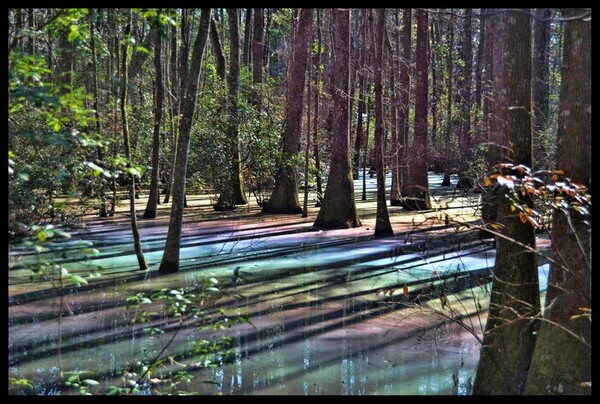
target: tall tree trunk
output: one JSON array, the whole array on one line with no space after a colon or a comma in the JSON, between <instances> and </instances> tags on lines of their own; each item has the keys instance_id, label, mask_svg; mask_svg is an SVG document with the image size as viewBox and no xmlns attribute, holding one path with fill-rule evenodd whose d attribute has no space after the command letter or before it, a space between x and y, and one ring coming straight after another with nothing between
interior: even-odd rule
<instances>
[{"instance_id":1,"label":"tall tree trunk","mask_svg":"<svg viewBox=\"0 0 600 404\"><path fill-rule=\"evenodd\" d=\"M164 89L161 58L162 60L162 36L157 33L155 48L155 83L154 120L153 137L152 164L150 190L146 208L143 217L146 218L156 218L157 214L157 206L160 198L159 191L159 166L160 144L160 133L163 110ZM160 32L161 28L160 24L157 20L155 29Z\"/></svg>"},{"instance_id":2,"label":"tall tree trunk","mask_svg":"<svg viewBox=\"0 0 600 404\"><path fill-rule=\"evenodd\" d=\"M391 131L392 143L390 156L391 162L391 175L390 206L402 206L402 199L400 189L400 179L399 136L398 111L399 107L398 94L395 78L399 68L399 55L394 55L395 52L386 30L386 35L385 33L387 48L390 54L389 63L390 90L391 94ZM396 22L398 22L398 15L396 12Z\"/></svg>"},{"instance_id":3,"label":"tall tree trunk","mask_svg":"<svg viewBox=\"0 0 600 404\"><path fill-rule=\"evenodd\" d=\"M384 159L384 146L383 142L384 134L383 92L382 73L384 62L383 52L384 48L385 16L385 8L376 8L374 19L371 13L370 17L373 49L375 54L373 67L374 73L375 101L375 117L376 121L375 132L375 166L377 178L377 197L376 220L375 228L374 232L375 236L390 236L394 234L389 218L386 202L386 197Z\"/></svg>"},{"instance_id":4,"label":"tall tree trunk","mask_svg":"<svg viewBox=\"0 0 600 404\"><path fill-rule=\"evenodd\" d=\"M435 148L437 142L438 122L438 109L437 109L439 98L439 92L438 79L439 75L437 67L437 47L439 34L437 29L438 21L436 16L435 20L430 22L430 45L428 49L429 51L430 62L432 81L431 108L431 116L432 122L431 135L431 145Z\"/></svg>"},{"instance_id":5,"label":"tall tree trunk","mask_svg":"<svg viewBox=\"0 0 600 404\"><path fill-rule=\"evenodd\" d=\"M215 65L217 74L222 82L225 82L226 76L225 78L226 72L225 64L226 62L222 44L221 43L220 35L218 29L215 19L211 15L210 30L210 38L211 46L215 59Z\"/></svg>"},{"instance_id":6,"label":"tall tree trunk","mask_svg":"<svg viewBox=\"0 0 600 404\"><path fill-rule=\"evenodd\" d=\"M175 161L177 138L177 131L179 116L178 114L179 110L178 106L180 101L177 57L177 28L174 24L171 28L170 58L169 65L169 72L168 76L169 82L169 111L171 138L171 149L169 159L168 169L163 172L164 184L163 194L165 194L164 203L168 202L170 198L172 179L172 174Z\"/></svg>"},{"instance_id":7,"label":"tall tree trunk","mask_svg":"<svg viewBox=\"0 0 600 404\"><path fill-rule=\"evenodd\" d=\"M450 8L450 13L448 27L449 32L448 37L447 73L447 100L445 142L448 148L450 146L451 137L452 131L452 107L454 94L453 93L453 73L454 63L453 59L454 45L454 9Z\"/></svg>"},{"instance_id":8,"label":"tall tree trunk","mask_svg":"<svg viewBox=\"0 0 600 404\"><path fill-rule=\"evenodd\" d=\"M406 196L409 179L408 148L408 139L410 123L409 121L410 99L410 78L411 54L412 49L411 45L412 17L412 9L403 9L402 46L402 56L400 68L400 115L398 119L399 125L401 130L399 138L398 146L400 150L400 175L402 179L400 186L402 196Z\"/></svg>"},{"instance_id":9,"label":"tall tree trunk","mask_svg":"<svg viewBox=\"0 0 600 404\"><path fill-rule=\"evenodd\" d=\"M100 135L101 129L99 111L99 97L97 63L96 45L95 36L95 18L94 9L90 7L89 12L90 40L90 44L92 55L92 67L93 89L94 119L97 134ZM105 188L106 180L102 177L100 178L99 191L100 200L99 215L101 217L106 217L107 215ZM104 153L102 147L97 147L97 165L104 168ZM31 13L29 18L33 18L33 13Z\"/></svg>"},{"instance_id":10,"label":"tall tree trunk","mask_svg":"<svg viewBox=\"0 0 600 404\"><path fill-rule=\"evenodd\" d=\"M179 262L182 228L185 191L185 184L191 128L195 111L203 53L209 35L210 15L210 9L201 9L200 24L193 48L191 70L187 87L183 100L182 118L180 122L174 180L173 185L173 199L167 237L162 259L159 269L159 273L163 274L177 272L179 268Z\"/></svg>"},{"instance_id":11,"label":"tall tree trunk","mask_svg":"<svg viewBox=\"0 0 600 404\"><path fill-rule=\"evenodd\" d=\"M472 70L472 26L471 22L472 18L472 9L468 8L465 10L464 25L463 48L464 57L462 98L462 116L461 129L459 138L460 162L461 168L457 186L460 188L471 188L474 180L466 175L469 165L469 160L471 144L471 120L470 116L471 110L471 92L472 82L471 78Z\"/></svg>"},{"instance_id":12,"label":"tall tree trunk","mask_svg":"<svg viewBox=\"0 0 600 404\"><path fill-rule=\"evenodd\" d=\"M545 156L546 152L543 138L549 113L549 81L550 25L551 9L538 9L535 14L537 18L534 21L534 46L532 80L532 97L534 117L533 128L534 126L534 162L546 162Z\"/></svg>"},{"instance_id":13,"label":"tall tree trunk","mask_svg":"<svg viewBox=\"0 0 600 404\"><path fill-rule=\"evenodd\" d=\"M36 42L35 35L31 34L29 34L28 37L27 50L29 54L34 55L36 52ZM28 27L31 33L35 32L35 25L34 10L33 8L29 8L27 9L28 13Z\"/></svg>"},{"instance_id":14,"label":"tall tree trunk","mask_svg":"<svg viewBox=\"0 0 600 404\"><path fill-rule=\"evenodd\" d=\"M366 43L366 18L367 10L363 10L362 14L363 16L362 21L360 38L362 38L362 45L359 49L361 53L360 58L360 62L357 68L358 82L358 93L357 116L356 132L353 157L353 176L359 177L360 160L361 152L364 142L363 126L365 109L365 81L366 59L367 48Z\"/></svg>"},{"instance_id":15,"label":"tall tree trunk","mask_svg":"<svg viewBox=\"0 0 600 404\"><path fill-rule=\"evenodd\" d=\"M254 10L253 25L252 52L252 62L253 82L254 86L263 82L263 8L258 8ZM254 101L260 101L259 99Z\"/></svg>"},{"instance_id":16,"label":"tall tree trunk","mask_svg":"<svg viewBox=\"0 0 600 404\"><path fill-rule=\"evenodd\" d=\"M368 160L368 145L369 141L371 110L371 106L368 93L365 95L366 115L366 129L364 142L363 161L363 172L362 193L361 200L367 200L366 187L366 180Z\"/></svg>"},{"instance_id":17,"label":"tall tree trunk","mask_svg":"<svg viewBox=\"0 0 600 404\"><path fill-rule=\"evenodd\" d=\"M252 34L253 8L246 8L244 27L243 52L241 64L245 66L249 65L252 59L251 55L252 49Z\"/></svg>"},{"instance_id":18,"label":"tall tree trunk","mask_svg":"<svg viewBox=\"0 0 600 404\"><path fill-rule=\"evenodd\" d=\"M567 395L591 394L592 366L592 318L572 317L586 313L579 308L592 308L591 285L591 225L585 223L586 218L573 211L560 210L555 210L552 228L552 243L558 265L551 265L545 305L544 320L541 324L524 394L563 394ZM591 20L576 19L565 22L565 36L561 76L560 105L557 146L557 166L574 181L586 185L591 192L592 169L591 154L592 120L591 109ZM562 17L573 18L582 14L582 9L564 9ZM580 341L566 331L578 336Z\"/></svg>"},{"instance_id":19,"label":"tall tree trunk","mask_svg":"<svg viewBox=\"0 0 600 404\"><path fill-rule=\"evenodd\" d=\"M306 118L307 122L307 126L305 140L306 144L305 148L304 185L304 189L303 210L302 217L305 218L308 216L308 207L309 185L309 169L310 149L311 127L311 92L312 82L311 78L312 74L312 57L309 49L309 56L308 71L307 75L308 79L306 87L307 87L307 114Z\"/></svg>"},{"instance_id":20,"label":"tall tree trunk","mask_svg":"<svg viewBox=\"0 0 600 404\"><path fill-rule=\"evenodd\" d=\"M506 129L508 105L507 100L507 87L504 83L503 74L505 59L503 52L503 45L506 40L507 31L505 13L497 13L488 17L489 24L488 29L490 44L489 82L490 90L486 96L489 114L489 129L487 133L487 147L486 160L489 168L503 161L502 147L503 143L503 136ZM497 196L495 192L485 192L482 196L482 221L487 222L492 222L496 220L498 211L497 204Z\"/></svg>"},{"instance_id":21,"label":"tall tree trunk","mask_svg":"<svg viewBox=\"0 0 600 404\"><path fill-rule=\"evenodd\" d=\"M313 127L313 153L315 161L316 181L317 200L314 207L320 207L322 204L323 193L321 173L319 147L318 136L320 103L321 83L321 47L322 41L321 18L321 10L317 8L317 49L315 66L316 74L315 81L316 85L315 98L315 121Z\"/></svg>"},{"instance_id":22,"label":"tall tree trunk","mask_svg":"<svg viewBox=\"0 0 600 404\"><path fill-rule=\"evenodd\" d=\"M132 168L132 160L129 129L128 122L128 116L126 108L128 93L128 65L127 61L129 37L131 31L132 17L132 12L130 8L128 22L124 32L125 39L122 50L122 66L121 70L122 76L122 88L120 105L121 111L123 129L123 135L125 150L125 154L127 161L127 168ZM130 208L130 216L132 233L134 242L134 248L140 270L147 270L148 266L145 259L143 251L137 222L135 202L135 195L136 183L134 174L130 174L130 190L129 194Z\"/></svg>"},{"instance_id":23,"label":"tall tree trunk","mask_svg":"<svg viewBox=\"0 0 600 404\"><path fill-rule=\"evenodd\" d=\"M229 17L230 57L228 81L228 113L229 117L226 149L227 159L229 165L228 172L228 177L225 186L215 207L216 210L226 210L233 209L236 205L247 204L245 193L243 188L242 167L239 147L238 96L240 73L240 58L239 45L240 41L239 32L239 18L238 9L228 8L227 11Z\"/></svg>"},{"instance_id":24,"label":"tall tree trunk","mask_svg":"<svg viewBox=\"0 0 600 404\"><path fill-rule=\"evenodd\" d=\"M414 138L411 160L411 169L409 175L409 184L406 191L404 203L404 208L408 210L427 210L431 209L431 204L428 186L428 150L427 128L428 105L427 29L428 11L418 9L416 13L417 22L416 69L416 80Z\"/></svg>"},{"instance_id":25,"label":"tall tree trunk","mask_svg":"<svg viewBox=\"0 0 600 404\"><path fill-rule=\"evenodd\" d=\"M484 59L484 49L486 48L486 44L487 40L486 35L487 16L483 15L483 9L479 9L479 38L477 52L475 71L475 106L478 111L480 111L482 106L482 71L485 64Z\"/></svg>"},{"instance_id":26,"label":"tall tree trunk","mask_svg":"<svg viewBox=\"0 0 600 404\"><path fill-rule=\"evenodd\" d=\"M354 190L350 160L349 135L349 88L350 20L350 13L348 9L332 9L333 19L333 25L337 29L333 32L334 48L334 85L336 90L333 94L334 108L332 148L333 152L328 180L321 208L314 223L314 227L333 228L349 228L362 226L357 213L354 197Z\"/></svg>"},{"instance_id":27,"label":"tall tree trunk","mask_svg":"<svg viewBox=\"0 0 600 404\"><path fill-rule=\"evenodd\" d=\"M300 11L300 17L293 47L292 58L290 65L288 77L288 87L286 115L286 125L283 136L283 161L279 167L276 179L275 188L269 200L263 209L263 213L301 213L302 209L299 204L296 168L296 159L300 149L301 122L305 76L310 35L312 23L312 8L305 8Z\"/></svg>"},{"instance_id":28,"label":"tall tree trunk","mask_svg":"<svg viewBox=\"0 0 600 404\"><path fill-rule=\"evenodd\" d=\"M502 197L498 203L498 214L502 237L496 237L497 249L489 310L473 391L474 395L507 394L523 394L535 344L536 333L539 323L530 319L540 312L540 299L537 264L537 256L525 247L535 248L535 236L533 227L527 222L523 223L517 215L511 211L509 200ZM531 65L531 21L527 11L506 11L507 37L503 52L505 60L503 79L507 92L507 119L505 145L505 158L513 164L531 166L532 160L531 107L530 93Z\"/></svg>"},{"instance_id":29,"label":"tall tree trunk","mask_svg":"<svg viewBox=\"0 0 600 404\"><path fill-rule=\"evenodd\" d=\"M111 93L114 97L113 108L113 128L112 132L113 138L112 153L113 159L116 159L118 155L118 113L119 95L117 85L117 80L113 80L113 77L120 77L119 56L119 50L116 25L114 14L115 14L114 9L109 8L107 11L107 20L111 34L109 34L110 41L109 48L109 56L114 55L111 58L111 69L108 78L111 83ZM112 191L111 206L109 214L110 217L114 216L117 202L117 185L116 176L113 176L112 184L111 185Z\"/></svg>"}]
</instances>

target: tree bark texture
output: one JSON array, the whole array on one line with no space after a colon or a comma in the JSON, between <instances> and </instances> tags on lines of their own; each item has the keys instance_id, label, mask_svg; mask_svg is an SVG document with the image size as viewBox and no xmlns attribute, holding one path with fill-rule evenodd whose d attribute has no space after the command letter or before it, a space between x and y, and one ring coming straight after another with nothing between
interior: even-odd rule
<instances>
[{"instance_id":1,"label":"tree bark texture","mask_svg":"<svg viewBox=\"0 0 600 404\"><path fill-rule=\"evenodd\" d=\"M584 223L584 218L574 211L557 210L554 214L552 229L552 243L558 265L551 264L544 316L540 329L525 390L525 394L563 394L568 395L591 394L591 386L581 385L592 380L592 318L583 317L571 318L585 313L579 308L592 308L591 287L591 225ZM564 49L562 62L557 155L557 166L574 181L586 185L591 192L592 169L591 156L591 107L591 21L576 19L565 23ZM562 17L572 18L583 13L580 9L565 9Z\"/></svg>"},{"instance_id":2,"label":"tree bark texture","mask_svg":"<svg viewBox=\"0 0 600 404\"><path fill-rule=\"evenodd\" d=\"M498 221L502 227L500 231L503 236L496 239L497 248L489 310L473 391L475 395L523 394L535 342L535 334L540 325L531 319L540 313L540 298L537 263L537 256L525 247L535 248L534 228L527 222L523 223L517 214L511 210L508 199L503 198L498 201ZM505 158L514 164L531 165L532 157L531 108L530 95L531 61L531 21L529 15L520 11L506 11L507 38L504 47L505 64L503 71L503 80L507 88L507 119L505 144Z\"/></svg>"},{"instance_id":3,"label":"tree bark texture","mask_svg":"<svg viewBox=\"0 0 600 404\"><path fill-rule=\"evenodd\" d=\"M334 88L333 99L334 103L333 112L333 129L332 148L333 152L329 175L321 208L314 223L314 227L331 228L346 228L361 227L361 222L356 211L349 144L349 93L348 89L349 85L350 21L350 13L348 9L336 9L332 11L333 17L333 24L336 28L333 33L334 47Z\"/></svg>"},{"instance_id":4,"label":"tree bark texture","mask_svg":"<svg viewBox=\"0 0 600 404\"><path fill-rule=\"evenodd\" d=\"M407 186L404 203L404 208L408 210L427 210L431 209L431 204L428 186L428 144L427 134L428 126L427 122L428 110L428 77L427 42L428 12L424 10L417 10L416 15L417 21L416 74L414 139L411 157L411 164L409 176L409 185Z\"/></svg>"},{"instance_id":5,"label":"tree bark texture","mask_svg":"<svg viewBox=\"0 0 600 404\"><path fill-rule=\"evenodd\" d=\"M279 167L274 190L269 200L263 209L264 213L290 214L302 213L302 209L299 203L296 167L298 154L300 150L301 123L303 102L303 98L307 58L312 20L312 8L301 9L294 42L292 59L289 70L286 115L286 124L283 136L283 161Z\"/></svg>"},{"instance_id":6,"label":"tree bark texture","mask_svg":"<svg viewBox=\"0 0 600 404\"><path fill-rule=\"evenodd\" d=\"M188 83L183 100L182 118L180 122L172 194L172 203L167 238L159 270L161 274L177 272L179 268L179 262L185 192L185 185L191 129L195 108L203 53L207 41L210 22L210 9L201 9L200 24L195 42L193 47L191 69Z\"/></svg>"}]
</instances>

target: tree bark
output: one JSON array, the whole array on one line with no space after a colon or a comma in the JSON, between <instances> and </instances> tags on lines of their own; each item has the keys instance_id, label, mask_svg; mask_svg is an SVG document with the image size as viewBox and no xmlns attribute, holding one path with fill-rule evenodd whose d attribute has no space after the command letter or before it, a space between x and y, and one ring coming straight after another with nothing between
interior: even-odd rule
<instances>
[{"instance_id":1,"label":"tree bark","mask_svg":"<svg viewBox=\"0 0 600 404\"><path fill-rule=\"evenodd\" d=\"M409 175L409 184L406 190L404 204L404 208L408 210L427 210L431 209L431 204L428 186L428 146L427 131L428 127L427 123L428 109L428 90L427 29L428 11L418 9L416 13L417 20L416 77L414 139L411 160L411 169Z\"/></svg>"},{"instance_id":2,"label":"tree bark","mask_svg":"<svg viewBox=\"0 0 600 404\"><path fill-rule=\"evenodd\" d=\"M296 169L296 161L300 148L301 123L305 77L310 34L312 22L312 8L301 9L297 32L295 37L288 77L288 87L286 115L286 125L283 136L283 161L280 165L276 179L275 188L269 200L263 209L263 213L275 213L279 214L292 213L302 213L302 209L299 203Z\"/></svg>"},{"instance_id":3,"label":"tree bark","mask_svg":"<svg viewBox=\"0 0 600 404\"><path fill-rule=\"evenodd\" d=\"M210 22L210 9L201 9L200 24L193 48L190 76L183 100L183 112L179 128L175 173L172 194L173 198L167 238L161 262L158 273L165 274L179 271L179 262L182 228L185 191L185 185L191 129L195 110L203 52L207 41Z\"/></svg>"},{"instance_id":4,"label":"tree bark","mask_svg":"<svg viewBox=\"0 0 600 404\"><path fill-rule=\"evenodd\" d=\"M486 160L489 168L503 161L502 149L504 133L506 129L508 105L507 100L507 87L504 83L503 74L505 59L503 52L503 47L507 33L505 13L498 13L488 17L490 45L489 82L490 89L484 101L488 106L489 116L489 129L487 133L487 147ZM497 197L496 192L486 192L482 196L482 221L487 222L493 222L498 218Z\"/></svg>"},{"instance_id":5,"label":"tree bark","mask_svg":"<svg viewBox=\"0 0 600 404\"><path fill-rule=\"evenodd\" d=\"M252 27L253 15L254 13L252 8L246 8L244 27L243 49L242 62L241 60L242 65L247 66L249 65L252 59L251 55L252 49Z\"/></svg>"},{"instance_id":6,"label":"tree bark","mask_svg":"<svg viewBox=\"0 0 600 404\"><path fill-rule=\"evenodd\" d=\"M328 180L321 208L314 223L314 227L331 228L345 228L360 227L361 223L356 210L350 157L349 140L349 93L348 89L349 85L350 21L350 13L348 9L332 9L333 19L332 23L335 28L333 33L334 49L334 86L336 90L333 94L334 107L332 149L333 153Z\"/></svg>"},{"instance_id":7,"label":"tree bark","mask_svg":"<svg viewBox=\"0 0 600 404\"><path fill-rule=\"evenodd\" d=\"M252 52L252 61L253 83L255 85L263 82L263 8L258 8L254 10L253 25Z\"/></svg>"},{"instance_id":8,"label":"tree bark","mask_svg":"<svg viewBox=\"0 0 600 404\"><path fill-rule=\"evenodd\" d=\"M592 318L580 317L573 320L573 316L584 314L580 308L592 308L591 285L591 225L585 223L586 218L573 211L565 211L555 210L552 228L552 239L557 265L552 264L550 269L544 317L540 328L524 394L563 394L568 395L591 394L592 366ZM557 167L564 170L566 175L576 182L586 185L591 192L592 169L591 154L592 120L591 109L591 21L576 19L565 22L564 48L561 74L560 107L557 146ZM572 18L582 13L580 9L564 9L563 17ZM578 340L565 331L571 332L583 340ZM590 387L581 384L590 381Z\"/></svg>"},{"instance_id":9,"label":"tree bark","mask_svg":"<svg viewBox=\"0 0 600 404\"><path fill-rule=\"evenodd\" d=\"M228 113L229 117L226 149L227 159L229 164L227 181L223 190L215 207L216 210L228 210L233 209L236 205L247 204L246 198L243 186L242 171L242 167L239 146L239 136L238 97L240 74L240 53L239 20L238 9L228 8L227 11L229 17L230 57L228 81Z\"/></svg>"},{"instance_id":10,"label":"tree bark","mask_svg":"<svg viewBox=\"0 0 600 404\"><path fill-rule=\"evenodd\" d=\"M408 148L408 137L410 124L409 120L410 102L410 74L412 43L411 39L412 23L412 9L403 9L402 46L402 56L400 68L400 114L398 120L401 132L398 141L398 146L400 150L400 170L399 174L402 179L400 186L401 194L406 196L409 179Z\"/></svg>"},{"instance_id":11,"label":"tree bark","mask_svg":"<svg viewBox=\"0 0 600 404\"><path fill-rule=\"evenodd\" d=\"M459 140L459 152L461 170L459 175L457 187L461 188L469 188L473 187L473 179L466 175L469 165L469 156L471 145L471 120L470 116L471 112L472 64L472 9L468 8L465 10L464 25L463 48L464 57L462 98L462 119Z\"/></svg>"},{"instance_id":12,"label":"tree bark","mask_svg":"<svg viewBox=\"0 0 600 404\"><path fill-rule=\"evenodd\" d=\"M386 31L386 43L390 55L389 68L390 88L392 105L391 112L391 133L392 141L390 157L391 161L391 176L390 201L390 206L402 206L400 171L400 161L399 136L398 111L399 107L398 94L395 78L399 68L399 54L394 56L394 50L389 37ZM396 12L396 22L398 22L398 15Z\"/></svg>"},{"instance_id":13,"label":"tree bark","mask_svg":"<svg viewBox=\"0 0 600 404\"><path fill-rule=\"evenodd\" d=\"M94 118L97 135L100 135L101 131L99 108L99 94L96 47L95 34L95 18L94 9L90 7L89 15L90 37L90 46L92 54L92 68L93 88ZM99 215L101 217L106 217L108 213L107 213L105 189L106 180L102 177L100 178L99 191L100 200ZM97 147L97 165L104 168L104 153L102 147ZM33 18L33 12L31 11L29 19Z\"/></svg>"},{"instance_id":14,"label":"tree bark","mask_svg":"<svg viewBox=\"0 0 600 404\"><path fill-rule=\"evenodd\" d=\"M535 236L533 227L527 222L523 223L511 210L509 201L502 197L498 202L498 214L502 237L495 238L497 248L489 310L473 391L474 395L522 394L524 389L535 343L535 334L540 325L531 319L540 312L540 299L537 264L537 256L525 247L535 248ZM507 35L503 53L505 60L503 75L507 97L507 120L505 142L505 159L516 165L521 164L531 166L532 152L530 82L531 76L531 22L527 10L506 12Z\"/></svg>"},{"instance_id":15,"label":"tree bark","mask_svg":"<svg viewBox=\"0 0 600 404\"><path fill-rule=\"evenodd\" d=\"M544 146L544 133L549 113L549 85L550 25L551 9L539 9L535 12L537 19L534 20L534 46L532 80L532 97L534 117L533 125L534 129L534 162L547 162L545 155L547 151Z\"/></svg>"},{"instance_id":16,"label":"tree bark","mask_svg":"<svg viewBox=\"0 0 600 404\"><path fill-rule=\"evenodd\" d=\"M146 218L156 218L157 214L157 206L160 198L159 191L159 166L160 144L160 132L163 110L163 100L164 96L162 66L162 38L160 34L156 35L155 53L154 57L155 61L155 82L154 121L153 136L152 165L150 190L146 208L143 217ZM155 30L160 30L160 24L157 20Z\"/></svg>"},{"instance_id":17,"label":"tree bark","mask_svg":"<svg viewBox=\"0 0 600 404\"><path fill-rule=\"evenodd\" d=\"M321 18L321 10L317 9L317 49L315 65L316 67L316 74L315 81L316 85L315 96L315 119L313 127L313 153L315 161L317 200L314 207L320 207L322 204L323 193L321 173L319 146L318 137L319 119L321 84L321 47L322 41Z\"/></svg>"},{"instance_id":18,"label":"tree bark","mask_svg":"<svg viewBox=\"0 0 600 404\"><path fill-rule=\"evenodd\" d=\"M223 83L226 78L226 74L225 63L226 63L223 48L221 43L220 36L216 22L211 15L210 30L210 38L211 46L215 59L215 65L217 74Z\"/></svg>"},{"instance_id":19,"label":"tree bark","mask_svg":"<svg viewBox=\"0 0 600 404\"><path fill-rule=\"evenodd\" d=\"M382 71L384 62L383 57L384 43L385 21L385 8L378 8L374 10L376 17L370 16L373 48L375 54L373 67L374 73L375 101L375 117L376 121L375 132L375 166L377 178L377 197L376 220L375 228L374 232L375 236L390 236L394 235L389 218L386 202L386 198L384 157L384 128L383 97Z\"/></svg>"},{"instance_id":20,"label":"tree bark","mask_svg":"<svg viewBox=\"0 0 600 404\"><path fill-rule=\"evenodd\" d=\"M127 50L129 41L126 39L124 42L122 52L122 68L121 70L123 83L120 103L123 129L123 135L125 150L125 155L127 159L127 168L132 168L132 161L128 121L128 117L126 107L128 92L128 77ZM130 190L129 194L130 208L130 216L131 226L134 243L134 249L140 270L147 270L148 268L143 252L139 230L137 222L135 202L135 192L136 186L135 179L135 175L130 174ZM131 28L131 20L132 12L130 9L128 23L123 34L126 38L129 36Z\"/></svg>"}]
</instances>

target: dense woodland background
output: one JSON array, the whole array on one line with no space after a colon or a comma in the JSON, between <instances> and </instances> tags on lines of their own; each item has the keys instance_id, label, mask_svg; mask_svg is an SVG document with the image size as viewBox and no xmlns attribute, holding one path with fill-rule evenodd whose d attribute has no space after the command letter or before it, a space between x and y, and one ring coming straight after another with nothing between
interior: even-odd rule
<instances>
[{"instance_id":1,"label":"dense woodland background","mask_svg":"<svg viewBox=\"0 0 600 404\"><path fill-rule=\"evenodd\" d=\"M450 174L458 174L457 188L482 193L482 221L497 238L496 279L475 393L581 393L591 376L591 314L576 321L569 320L591 305L591 9L296 9L274 8L206 9L8 9L9 93L9 238L34 234L43 242L53 226L67 225L85 214L112 216L120 199L128 199L134 213L137 193L150 194L143 219L156 218L158 205L171 202L170 223L160 273L177 272L185 194L210 193L215 211L230 211L255 199L265 213L307 214L307 196L301 207L298 193L315 189L320 210L313 226L320 228L346 228L362 226L356 211L353 180L373 173L378 179L376 236L394 235L387 213L387 204L413 211L430 210L428 172L443 173L450 186ZM535 254L514 254L534 247L540 220L554 209L567 215L555 214L552 225L556 258L546 302L555 302L544 314L549 321L530 321L541 313ZM147 269L135 214L130 217L139 269ZM510 342L515 349L497 349L500 340ZM498 197L507 189L517 195L512 199ZM499 328L494 318L509 323ZM391 183L385 183L385 174L391 172Z\"/></svg>"}]
</instances>

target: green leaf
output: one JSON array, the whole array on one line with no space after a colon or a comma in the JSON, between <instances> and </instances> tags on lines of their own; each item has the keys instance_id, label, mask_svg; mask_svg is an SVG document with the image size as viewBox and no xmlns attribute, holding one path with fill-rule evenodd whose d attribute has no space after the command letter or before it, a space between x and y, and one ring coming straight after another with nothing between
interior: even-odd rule
<instances>
[{"instance_id":1,"label":"green leaf","mask_svg":"<svg viewBox=\"0 0 600 404\"><path fill-rule=\"evenodd\" d=\"M88 386L97 386L101 384L97 381L92 379L87 379L82 381L82 384Z\"/></svg>"},{"instance_id":2,"label":"green leaf","mask_svg":"<svg viewBox=\"0 0 600 404\"><path fill-rule=\"evenodd\" d=\"M79 286L82 284L88 284L87 280L86 280L82 277L80 275L76 275L74 274L70 276L69 279L71 281Z\"/></svg>"},{"instance_id":3,"label":"green leaf","mask_svg":"<svg viewBox=\"0 0 600 404\"><path fill-rule=\"evenodd\" d=\"M21 172L17 173L17 176L24 181L29 181L30 178L28 174L26 173Z\"/></svg>"},{"instance_id":4,"label":"green leaf","mask_svg":"<svg viewBox=\"0 0 600 404\"><path fill-rule=\"evenodd\" d=\"M149 50L146 48L140 45L139 45L135 47L135 49L137 52L141 52L144 53L149 54Z\"/></svg>"}]
</instances>

